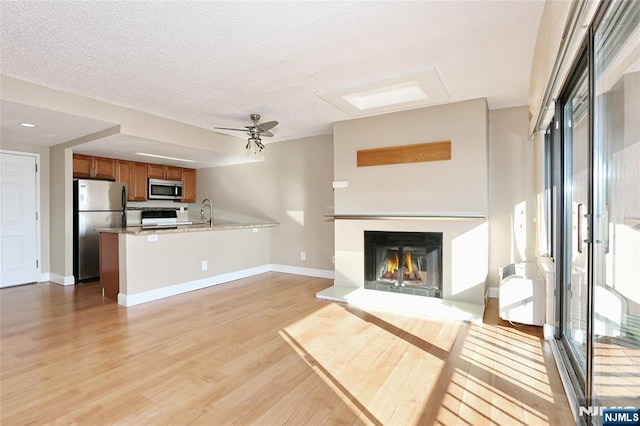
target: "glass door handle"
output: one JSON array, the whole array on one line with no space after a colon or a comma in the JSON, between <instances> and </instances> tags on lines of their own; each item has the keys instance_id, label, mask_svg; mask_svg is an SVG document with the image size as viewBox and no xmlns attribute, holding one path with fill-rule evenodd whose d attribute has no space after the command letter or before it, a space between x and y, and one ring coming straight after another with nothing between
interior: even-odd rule
<instances>
[{"instance_id":1,"label":"glass door handle","mask_svg":"<svg viewBox=\"0 0 640 426\"><path fill-rule=\"evenodd\" d=\"M584 213L585 208L583 204L579 203L577 210L578 217L577 224L577 234L578 252L583 254L583 244L588 244L592 243L591 234L591 223L592 215L588 213ZM584 236L588 236L585 240Z\"/></svg>"},{"instance_id":2,"label":"glass door handle","mask_svg":"<svg viewBox=\"0 0 640 426\"><path fill-rule=\"evenodd\" d=\"M582 233L583 229L583 225L582 221L584 216L584 205L580 202L577 207L577 247L578 253L583 253L583 249L582 246L583 242Z\"/></svg>"}]
</instances>

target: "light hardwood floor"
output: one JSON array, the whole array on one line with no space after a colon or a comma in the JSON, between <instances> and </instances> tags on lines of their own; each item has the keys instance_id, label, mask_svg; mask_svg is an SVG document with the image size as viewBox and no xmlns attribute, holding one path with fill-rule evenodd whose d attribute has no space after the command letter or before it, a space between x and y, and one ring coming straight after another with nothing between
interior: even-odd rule
<instances>
[{"instance_id":1,"label":"light hardwood floor","mask_svg":"<svg viewBox=\"0 0 640 426\"><path fill-rule=\"evenodd\" d=\"M533 425L537 424L566 425L574 424L547 341L542 341L539 327L515 327L498 319L495 300L490 300L483 325L361 310L352 306L315 299L315 293L333 284L330 280L275 273L269 273L125 309L100 295L97 284L69 287L46 283L0 290L1 328L0 424L5 425L54 423L99 424L277 424L306 425L324 424L445 425L470 424Z\"/></svg>"}]
</instances>

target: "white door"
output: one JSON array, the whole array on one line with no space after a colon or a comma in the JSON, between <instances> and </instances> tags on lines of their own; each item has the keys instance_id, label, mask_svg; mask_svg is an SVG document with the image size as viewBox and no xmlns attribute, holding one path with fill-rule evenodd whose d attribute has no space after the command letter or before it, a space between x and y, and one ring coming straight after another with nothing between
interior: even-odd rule
<instances>
[{"instance_id":1,"label":"white door","mask_svg":"<svg viewBox=\"0 0 640 426\"><path fill-rule=\"evenodd\" d=\"M0 153L0 174L0 287L36 282L38 275L38 270L36 200L36 160L34 156Z\"/></svg>"}]
</instances>

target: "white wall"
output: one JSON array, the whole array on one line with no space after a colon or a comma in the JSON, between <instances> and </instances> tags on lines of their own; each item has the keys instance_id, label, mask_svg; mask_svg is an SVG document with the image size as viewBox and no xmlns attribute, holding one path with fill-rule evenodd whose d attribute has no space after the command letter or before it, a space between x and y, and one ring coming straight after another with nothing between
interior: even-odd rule
<instances>
[{"instance_id":1,"label":"white wall","mask_svg":"<svg viewBox=\"0 0 640 426\"><path fill-rule=\"evenodd\" d=\"M535 221L536 207L534 180L534 140L528 140L529 111L526 106L493 110L489 112L489 217L490 221L489 232L490 245L488 286L498 286L498 268L513 262L535 261L536 237Z\"/></svg>"},{"instance_id":2,"label":"white wall","mask_svg":"<svg viewBox=\"0 0 640 426\"><path fill-rule=\"evenodd\" d=\"M73 191L72 150L61 145L52 146L50 153L51 177L50 181L51 203L50 219L51 227L50 239L51 243L51 265L52 281L62 284L74 284L73 271Z\"/></svg>"},{"instance_id":3,"label":"white wall","mask_svg":"<svg viewBox=\"0 0 640 426\"><path fill-rule=\"evenodd\" d=\"M332 259L334 248L333 223L325 219L324 214L333 212L332 166L333 158L333 139L331 134L268 144L263 152L264 161L253 163L197 170L197 196L198 202L189 206L191 214L199 212L201 199L210 198L214 207L214 214L218 219L242 216L269 220L282 225L271 230L271 263L299 267L333 271ZM301 260L300 254L303 250L306 254L306 260Z\"/></svg>"},{"instance_id":4,"label":"white wall","mask_svg":"<svg viewBox=\"0 0 640 426\"><path fill-rule=\"evenodd\" d=\"M392 213L487 213L487 106L484 98L339 122L334 124L334 180L348 181L348 188L335 190L336 213L344 214L379 213L383 212ZM356 159L358 150L439 141L451 140L451 160L366 167L357 167Z\"/></svg>"}]
</instances>

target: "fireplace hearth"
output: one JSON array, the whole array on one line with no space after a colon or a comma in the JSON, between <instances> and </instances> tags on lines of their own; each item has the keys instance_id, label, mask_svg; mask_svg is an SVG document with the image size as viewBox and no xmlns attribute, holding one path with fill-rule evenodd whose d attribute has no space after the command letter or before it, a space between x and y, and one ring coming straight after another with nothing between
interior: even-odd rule
<instances>
[{"instance_id":1,"label":"fireplace hearth","mask_svg":"<svg viewBox=\"0 0 640 426\"><path fill-rule=\"evenodd\" d=\"M364 231L365 281L364 287L368 289L442 298L442 233L428 232L402 232Z\"/></svg>"}]
</instances>

